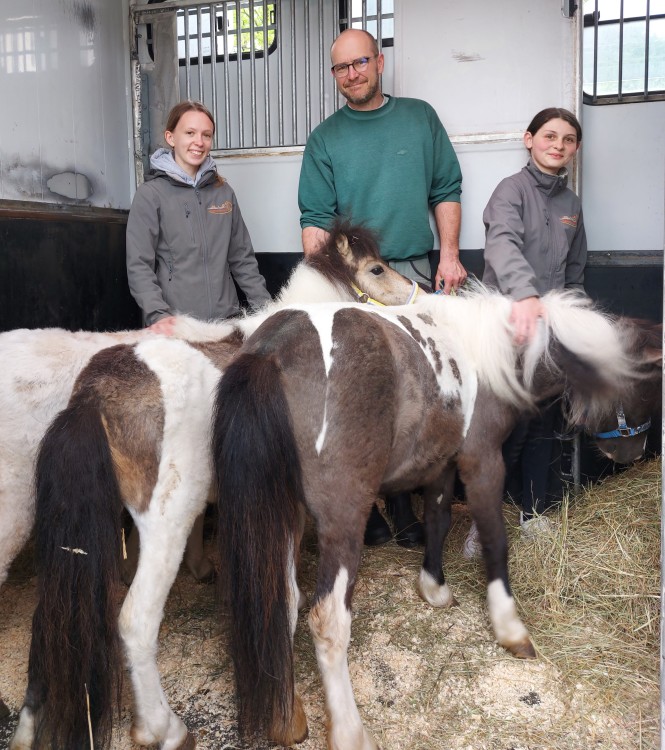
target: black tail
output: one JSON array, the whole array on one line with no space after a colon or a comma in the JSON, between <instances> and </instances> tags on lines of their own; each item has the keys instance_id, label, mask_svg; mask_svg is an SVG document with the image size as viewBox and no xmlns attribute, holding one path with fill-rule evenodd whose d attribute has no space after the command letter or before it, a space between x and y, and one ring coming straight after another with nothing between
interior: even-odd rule
<instances>
[{"instance_id":1,"label":"black tail","mask_svg":"<svg viewBox=\"0 0 665 750\"><path fill-rule=\"evenodd\" d=\"M221 379L216 402L213 430L213 452L219 504L219 543L223 570L227 580L231 611L231 651L235 669L240 730L244 735L281 733L281 729L291 726L294 704L293 652L289 620L288 567L292 562L294 540L297 536L299 503L304 497L299 456L278 366L273 358L244 353L234 361Z\"/></svg>"},{"instance_id":2,"label":"black tail","mask_svg":"<svg viewBox=\"0 0 665 750\"><path fill-rule=\"evenodd\" d=\"M121 547L121 501L105 431L97 408L74 397L67 408L59 414L44 437L37 460L36 481L36 556L39 578L39 601L34 615L30 662L30 680L45 699L36 729L36 745L58 750L76 750L90 747L89 720L96 749L110 746L113 706L119 706L121 679L118 642L117 609Z\"/></svg>"}]
</instances>

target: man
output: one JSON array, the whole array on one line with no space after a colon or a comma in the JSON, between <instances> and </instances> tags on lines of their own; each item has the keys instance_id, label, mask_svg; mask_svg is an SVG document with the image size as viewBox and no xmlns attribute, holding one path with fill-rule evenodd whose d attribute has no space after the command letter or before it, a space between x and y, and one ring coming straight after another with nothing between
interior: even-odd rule
<instances>
[{"instance_id":1,"label":"man","mask_svg":"<svg viewBox=\"0 0 665 750\"><path fill-rule=\"evenodd\" d=\"M384 69L384 57L372 35L363 30L349 29L341 33L331 47L332 72L338 90L348 103L320 124L310 135L303 157L299 188L303 248L306 255L316 252L326 239L327 231L338 215L378 232L382 255L396 271L417 281L431 283L429 256L434 240L429 220L429 208L433 209L440 245L439 257L434 284L448 294L464 282L467 273L459 261L461 170L448 136L433 108L424 101L383 95L379 79ZM409 492L386 497L386 508L394 523L397 541L404 546L412 546L423 541L423 529L411 511ZM374 505L365 536L366 544L379 544L391 538L390 529Z\"/></svg>"}]
</instances>

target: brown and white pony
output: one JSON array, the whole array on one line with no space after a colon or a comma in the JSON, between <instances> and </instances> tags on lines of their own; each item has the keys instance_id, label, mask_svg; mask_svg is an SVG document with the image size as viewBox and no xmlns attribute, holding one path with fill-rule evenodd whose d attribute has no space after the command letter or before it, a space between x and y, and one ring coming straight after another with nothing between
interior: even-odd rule
<instances>
[{"instance_id":1,"label":"brown and white pony","mask_svg":"<svg viewBox=\"0 0 665 750\"><path fill-rule=\"evenodd\" d=\"M408 303L416 297L416 287L381 260L372 235L358 228L338 227L324 249L297 268L287 290L273 307L256 315L218 325L197 324L197 341L149 336L135 344L120 344L97 352L79 374L68 403L46 432L37 458L35 545L39 577L39 601L34 617L27 693L11 748L21 750L44 744L53 750L69 750L87 745L89 734L86 706L89 697L91 732L96 750L109 745L114 706L118 706L122 643L134 687L135 715L132 735L135 742L173 750L193 741L182 721L173 713L163 692L156 662L158 633L166 598L176 575L191 527L204 508L212 483L209 442L212 401L220 375L238 351L246 335L291 299L356 299L355 287L376 301ZM140 534L140 552L137 570L119 614L119 574L121 543L121 507L129 511Z\"/></svg>"},{"instance_id":2,"label":"brown and white pony","mask_svg":"<svg viewBox=\"0 0 665 750\"><path fill-rule=\"evenodd\" d=\"M633 369L626 331L576 297L554 292L542 298L548 313L538 336L526 349L515 349L509 324L510 299L482 291L466 298L426 297L410 308L371 311L340 304L284 310L272 315L247 341L219 383L213 441L219 511L221 568L228 581L232 621L231 650L235 670L240 729L244 736L263 735L287 747L307 737L306 718L294 684L293 647L298 597L294 559L300 540L300 510L303 504L315 519L320 557L318 578L309 621L326 696L330 750L375 750L378 745L363 725L353 695L346 656L351 634L351 606L368 514L378 494L425 487L426 552L417 587L422 597L433 606L450 606L455 601L442 572L442 548L449 527L453 476L456 467L464 484L471 513L478 526L487 574L489 615L498 642L519 658L535 656L527 629L518 616L508 580L507 544L502 512L504 472L501 447L520 413L533 408L536 399L565 391L571 406L571 417L594 418L610 404Z\"/></svg>"},{"instance_id":3,"label":"brown and white pony","mask_svg":"<svg viewBox=\"0 0 665 750\"><path fill-rule=\"evenodd\" d=\"M128 344L156 338L150 330L113 333L73 332L60 329L19 329L0 334L0 411L3 416L0 422L0 588L5 580L10 565L29 537L34 522L34 465L39 443L56 414L66 406L76 379L83 368L97 351L119 344ZM338 300L376 301L385 304L401 304L415 297L418 287L391 269L380 257L375 241L362 228L338 225L322 252L300 263L276 301L269 305L265 313L276 310L288 304ZM174 337L193 342L206 342L222 339L239 325L247 332L262 319L258 314L238 323L225 321L206 323L184 316L177 317ZM207 561L201 556L200 545L192 545L184 560L196 578L203 578L209 570ZM348 235L350 244L343 241Z\"/></svg>"}]
</instances>

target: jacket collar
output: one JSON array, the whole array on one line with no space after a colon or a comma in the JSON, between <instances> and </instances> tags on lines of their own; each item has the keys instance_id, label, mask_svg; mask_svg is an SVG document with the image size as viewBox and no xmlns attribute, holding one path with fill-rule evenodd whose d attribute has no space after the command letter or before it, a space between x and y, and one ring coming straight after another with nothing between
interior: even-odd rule
<instances>
[{"instance_id":1,"label":"jacket collar","mask_svg":"<svg viewBox=\"0 0 665 750\"><path fill-rule=\"evenodd\" d=\"M535 183L537 187L547 195L552 195L561 191L567 187L568 176L568 172L566 168L562 168L557 175L553 175L544 173L535 166L530 158L524 169Z\"/></svg>"}]
</instances>

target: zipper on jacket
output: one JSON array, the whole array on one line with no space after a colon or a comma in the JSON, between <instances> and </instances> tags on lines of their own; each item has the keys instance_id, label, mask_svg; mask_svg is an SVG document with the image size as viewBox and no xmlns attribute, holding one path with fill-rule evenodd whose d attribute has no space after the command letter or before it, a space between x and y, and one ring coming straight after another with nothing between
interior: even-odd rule
<instances>
[{"instance_id":1,"label":"zipper on jacket","mask_svg":"<svg viewBox=\"0 0 665 750\"><path fill-rule=\"evenodd\" d=\"M212 317L212 309L213 311L211 288L210 273L208 259L209 261L209 250L206 235L206 226L204 218L205 211L201 208L197 213L197 218L201 232L202 252L203 267L208 303L209 314L208 317ZM194 188L199 205L202 207L202 203L199 188Z\"/></svg>"}]
</instances>

